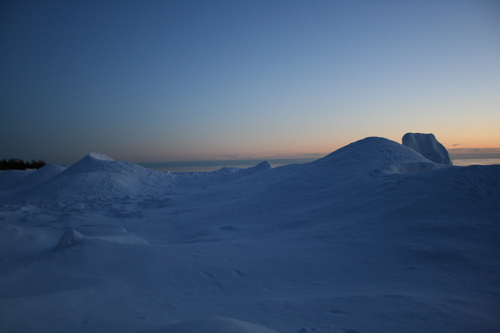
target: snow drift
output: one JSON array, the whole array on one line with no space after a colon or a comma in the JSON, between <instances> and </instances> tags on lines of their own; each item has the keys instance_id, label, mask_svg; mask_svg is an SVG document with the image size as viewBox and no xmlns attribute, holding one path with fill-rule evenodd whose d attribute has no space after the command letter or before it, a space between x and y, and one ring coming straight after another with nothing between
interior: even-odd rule
<instances>
[{"instance_id":1,"label":"snow drift","mask_svg":"<svg viewBox=\"0 0 500 333\"><path fill-rule=\"evenodd\" d=\"M273 168L267 161L251 169L227 168L207 173L165 173L142 168L134 164L113 160L105 155L92 153L68 168L53 166L33 172L0 174L0 331L11 332L273 332L289 333L390 332L497 332L500 326L498 315L500 307L500 224L500 165L460 167L433 162L410 147L383 138L371 137L350 144L314 162Z\"/></svg>"}]
</instances>

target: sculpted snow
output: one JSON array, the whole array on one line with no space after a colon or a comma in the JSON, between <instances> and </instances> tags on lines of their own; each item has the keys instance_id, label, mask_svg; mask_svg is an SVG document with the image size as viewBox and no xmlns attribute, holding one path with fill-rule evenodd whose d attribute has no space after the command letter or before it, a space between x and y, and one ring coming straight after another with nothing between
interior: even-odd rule
<instances>
[{"instance_id":1,"label":"sculpted snow","mask_svg":"<svg viewBox=\"0 0 500 333\"><path fill-rule=\"evenodd\" d=\"M443 164L447 164L451 165L452 163L448 153L445 147L439 142L437 140L433 134L413 133L408 133L403 136L402 140L402 144L414 150L419 153L426 158L433 162Z\"/></svg>"}]
</instances>

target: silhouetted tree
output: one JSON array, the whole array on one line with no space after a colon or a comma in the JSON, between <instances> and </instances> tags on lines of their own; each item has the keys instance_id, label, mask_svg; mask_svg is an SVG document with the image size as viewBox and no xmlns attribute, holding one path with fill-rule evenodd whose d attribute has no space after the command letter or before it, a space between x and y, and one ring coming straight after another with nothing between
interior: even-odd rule
<instances>
[{"instance_id":1,"label":"silhouetted tree","mask_svg":"<svg viewBox=\"0 0 500 333\"><path fill-rule=\"evenodd\" d=\"M38 169L42 167L46 164L43 160L32 160L32 162L25 162L19 159L2 159L4 160L0 160L0 170L19 170L34 169Z\"/></svg>"},{"instance_id":2,"label":"silhouetted tree","mask_svg":"<svg viewBox=\"0 0 500 333\"><path fill-rule=\"evenodd\" d=\"M43 160L39 160L37 161L33 159L31 163L30 164L30 168L33 169L38 169L42 167L46 164Z\"/></svg>"}]
</instances>

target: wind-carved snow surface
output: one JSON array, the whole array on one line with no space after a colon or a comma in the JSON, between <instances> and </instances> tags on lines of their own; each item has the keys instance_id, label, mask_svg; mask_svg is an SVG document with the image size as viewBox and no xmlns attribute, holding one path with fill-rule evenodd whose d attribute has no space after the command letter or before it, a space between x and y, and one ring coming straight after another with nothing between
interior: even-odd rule
<instances>
[{"instance_id":1,"label":"wind-carved snow surface","mask_svg":"<svg viewBox=\"0 0 500 333\"><path fill-rule=\"evenodd\" d=\"M227 168L207 173L166 173L115 160L93 152L69 168L50 165L35 171L0 172L0 332L259 332L302 333L390 332L498 332L500 328L500 224L500 165L460 167L433 162L410 147L380 137L371 137L350 144L314 162L273 168L267 161L248 169Z\"/></svg>"},{"instance_id":2,"label":"wind-carved snow surface","mask_svg":"<svg viewBox=\"0 0 500 333\"><path fill-rule=\"evenodd\" d=\"M230 333L230 332L245 333L278 333L260 325L258 325L231 318L217 317L211 318L197 319L171 325L155 332L176 333L189 333L193 332L202 333L221 333L225 332Z\"/></svg>"},{"instance_id":3,"label":"wind-carved snow surface","mask_svg":"<svg viewBox=\"0 0 500 333\"><path fill-rule=\"evenodd\" d=\"M409 147L419 153L426 158L436 163L445 164L452 164L451 160L447 151L445 147L439 142L437 140L433 134L413 133L408 133L403 136L402 140L402 144Z\"/></svg>"}]
</instances>

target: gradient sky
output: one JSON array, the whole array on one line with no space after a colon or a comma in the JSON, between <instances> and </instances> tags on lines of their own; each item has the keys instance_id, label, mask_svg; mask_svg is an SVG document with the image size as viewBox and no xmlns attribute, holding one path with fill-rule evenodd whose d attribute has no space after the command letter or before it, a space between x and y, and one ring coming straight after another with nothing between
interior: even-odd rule
<instances>
[{"instance_id":1,"label":"gradient sky","mask_svg":"<svg viewBox=\"0 0 500 333\"><path fill-rule=\"evenodd\" d=\"M448 148L500 148L500 1L150 1L4 1L0 5L0 158L43 159L49 163L72 164L93 150L116 159L137 162L153 162L187 160L287 157L329 153L351 142L370 136L382 136L399 142L406 132L432 133Z\"/></svg>"}]
</instances>

